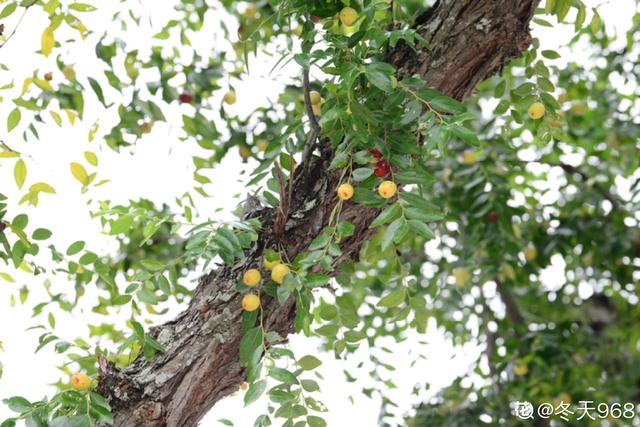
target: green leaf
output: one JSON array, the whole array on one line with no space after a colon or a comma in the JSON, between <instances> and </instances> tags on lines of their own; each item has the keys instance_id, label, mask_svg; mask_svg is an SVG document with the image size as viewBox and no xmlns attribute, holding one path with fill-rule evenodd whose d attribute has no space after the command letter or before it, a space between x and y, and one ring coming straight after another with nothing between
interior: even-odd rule
<instances>
[{"instance_id":1,"label":"green leaf","mask_svg":"<svg viewBox=\"0 0 640 427\"><path fill-rule=\"evenodd\" d=\"M434 232L423 222L416 220L409 220L408 222L410 227L418 234L425 238L429 240L435 238Z\"/></svg>"},{"instance_id":2,"label":"green leaf","mask_svg":"<svg viewBox=\"0 0 640 427\"><path fill-rule=\"evenodd\" d=\"M249 405L259 399L264 393L266 389L267 385L267 380L260 380L250 385L244 397L244 405L245 407Z\"/></svg>"},{"instance_id":3,"label":"green leaf","mask_svg":"<svg viewBox=\"0 0 640 427\"><path fill-rule=\"evenodd\" d=\"M32 237L33 240L46 240L50 237L51 237L52 233L50 230L42 228L38 228L33 232Z\"/></svg>"},{"instance_id":4,"label":"green leaf","mask_svg":"<svg viewBox=\"0 0 640 427\"><path fill-rule=\"evenodd\" d=\"M353 169L352 176L355 181L363 181L368 178L373 174L373 169L369 168L358 168L354 170Z\"/></svg>"},{"instance_id":5,"label":"green leaf","mask_svg":"<svg viewBox=\"0 0 640 427\"><path fill-rule=\"evenodd\" d=\"M85 246L85 242L83 241L76 241L69 246L66 252L66 256L71 256L76 254L80 252Z\"/></svg>"},{"instance_id":6,"label":"green leaf","mask_svg":"<svg viewBox=\"0 0 640 427\"><path fill-rule=\"evenodd\" d=\"M9 114L7 118L7 130L10 132L18 125L21 119L21 113L20 111L16 106Z\"/></svg>"},{"instance_id":7,"label":"green leaf","mask_svg":"<svg viewBox=\"0 0 640 427\"><path fill-rule=\"evenodd\" d=\"M334 337L337 335L338 331L338 326L333 324L328 324L320 327L315 330L315 332L319 335L327 337Z\"/></svg>"},{"instance_id":8,"label":"green leaf","mask_svg":"<svg viewBox=\"0 0 640 427\"><path fill-rule=\"evenodd\" d=\"M299 359L297 363L300 367L305 370L311 370L315 369L320 366L322 362L317 358L311 355L307 355Z\"/></svg>"},{"instance_id":9,"label":"green leaf","mask_svg":"<svg viewBox=\"0 0 640 427\"><path fill-rule=\"evenodd\" d=\"M89 177L87 172L85 168L81 164L74 162L73 161L70 165L71 172L74 177L81 183L86 186L90 183Z\"/></svg>"},{"instance_id":10,"label":"green leaf","mask_svg":"<svg viewBox=\"0 0 640 427\"><path fill-rule=\"evenodd\" d=\"M560 58L560 54L557 52L553 50L544 50L540 53L546 58L551 59L556 59Z\"/></svg>"},{"instance_id":11,"label":"green leaf","mask_svg":"<svg viewBox=\"0 0 640 427\"><path fill-rule=\"evenodd\" d=\"M401 304L405 300L406 294L406 288L402 288L393 291L389 293L382 298L380 300L377 304L378 307L389 308L395 307Z\"/></svg>"},{"instance_id":12,"label":"green leaf","mask_svg":"<svg viewBox=\"0 0 640 427\"><path fill-rule=\"evenodd\" d=\"M239 354L240 362L241 366L248 366L249 362L257 348L262 347L263 337L263 331L260 326L256 326L246 332L241 341L240 346Z\"/></svg>"},{"instance_id":13,"label":"green leaf","mask_svg":"<svg viewBox=\"0 0 640 427\"><path fill-rule=\"evenodd\" d=\"M158 271L164 269L165 265L165 264L161 262L154 259L145 259L140 261L142 266L151 271Z\"/></svg>"},{"instance_id":14,"label":"green leaf","mask_svg":"<svg viewBox=\"0 0 640 427\"><path fill-rule=\"evenodd\" d=\"M16 163L14 167L14 176L17 187L21 189L26 179L27 173L27 168L25 162L20 158Z\"/></svg>"},{"instance_id":15,"label":"green leaf","mask_svg":"<svg viewBox=\"0 0 640 427\"><path fill-rule=\"evenodd\" d=\"M401 217L393 221L387 228L384 234L383 241L380 248L384 251L390 246L401 227L406 223L405 219Z\"/></svg>"},{"instance_id":16,"label":"green leaf","mask_svg":"<svg viewBox=\"0 0 640 427\"><path fill-rule=\"evenodd\" d=\"M87 162L93 166L97 166L98 164L98 159L95 153L94 153L90 151L85 151L84 154L84 156L87 161Z\"/></svg>"},{"instance_id":17,"label":"green leaf","mask_svg":"<svg viewBox=\"0 0 640 427\"><path fill-rule=\"evenodd\" d=\"M41 49L42 53L46 58L51 53L55 43L54 32L53 27L49 26L43 32L41 38Z\"/></svg>"},{"instance_id":18,"label":"green leaf","mask_svg":"<svg viewBox=\"0 0 640 427\"><path fill-rule=\"evenodd\" d=\"M283 368L278 368L276 367L269 370L269 376L277 380L290 385L297 384L299 383L297 376L291 372Z\"/></svg>"},{"instance_id":19,"label":"green leaf","mask_svg":"<svg viewBox=\"0 0 640 427\"><path fill-rule=\"evenodd\" d=\"M10 3L4 7L0 13L0 19L3 19L11 15L16 9L18 5L18 3L16 2L12 2Z\"/></svg>"},{"instance_id":20,"label":"green leaf","mask_svg":"<svg viewBox=\"0 0 640 427\"><path fill-rule=\"evenodd\" d=\"M394 68L390 64L384 63L372 63L364 67L364 72L367 79L373 85L386 92L390 92L393 90L393 86L391 77L395 72Z\"/></svg>"},{"instance_id":21,"label":"green leaf","mask_svg":"<svg viewBox=\"0 0 640 427\"><path fill-rule=\"evenodd\" d=\"M326 427L327 425L326 421L322 418L317 416L313 416L309 415L311 416L307 416L306 420L309 427Z\"/></svg>"},{"instance_id":22,"label":"green leaf","mask_svg":"<svg viewBox=\"0 0 640 427\"><path fill-rule=\"evenodd\" d=\"M375 228L390 222L394 220L402 214L402 209L398 202L396 202L388 207L377 216L371 224L369 228Z\"/></svg>"},{"instance_id":23,"label":"green leaf","mask_svg":"<svg viewBox=\"0 0 640 427\"><path fill-rule=\"evenodd\" d=\"M438 96L429 101L429 105L434 109L441 112L448 113L457 114L466 111L465 107L459 102L451 98L444 96Z\"/></svg>"},{"instance_id":24,"label":"green leaf","mask_svg":"<svg viewBox=\"0 0 640 427\"><path fill-rule=\"evenodd\" d=\"M73 3L69 5L69 9L70 9L81 12L91 12L97 10L95 6L89 4L83 3Z\"/></svg>"}]
</instances>

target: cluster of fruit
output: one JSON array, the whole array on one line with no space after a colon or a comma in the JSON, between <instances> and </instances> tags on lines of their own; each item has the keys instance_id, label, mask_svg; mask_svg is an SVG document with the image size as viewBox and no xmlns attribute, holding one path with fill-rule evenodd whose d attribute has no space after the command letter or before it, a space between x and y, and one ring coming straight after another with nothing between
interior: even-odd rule
<instances>
[{"instance_id":1,"label":"cluster of fruit","mask_svg":"<svg viewBox=\"0 0 640 427\"><path fill-rule=\"evenodd\" d=\"M274 261L270 261L265 258L263 261L263 265L266 269L271 271L271 278L275 283L279 284L283 283L286 275L290 273L290 269L286 264L282 263L278 260ZM246 271L243 276L243 283L250 288L254 288L260 284L262 280L262 275L259 269L253 268ZM244 310L250 312L257 310L260 306L260 297L255 293L252 292L247 294L243 297L241 305Z\"/></svg>"},{"instance_id":2,"label":"cluster of fruit","mask_svg":"<svg viewBox=\"0 0 640 427\"><path fill-rule=\"evenodd\" d=\"M388 161L384 159L382 154L378 149L372 148L368 151L373 155L372 161L376 162L376 166L374 169L374 173L377 177L382 178L386 177L391 171L391 167ZM383 198L388 199L394 196L397 191L397 186L393 180L384 180L378 187L378 194ZM337 193L340 200L345 201L351 199L354 194L354 187L349 183L345 183L338 186Z\"/></svg>"}]
</instances>

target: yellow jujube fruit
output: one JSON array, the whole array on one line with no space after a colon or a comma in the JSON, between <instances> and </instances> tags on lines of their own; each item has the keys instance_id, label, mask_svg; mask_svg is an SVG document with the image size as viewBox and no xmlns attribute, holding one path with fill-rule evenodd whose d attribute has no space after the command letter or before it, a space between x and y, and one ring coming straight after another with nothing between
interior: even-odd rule
<instances>
[{"instance_id":1,"label":"yellow jujube fruit","mask_svg":"<svg viewBox=\"0 0 640 427\"><path fill-rule=\"evenodd\" d=\"M239 153L241 158L246 161L250 156L251 158L251 149L248 147L243 145L239 147Z\"/></svg>"},{"instance_id":2,"label":"yellow jujube fruit","mask_svg":"<svg viewBox=\"0 0 640 427\"><path fill-rule=\"evenodd\" d=\"M263 266L269 270L273 270L274 268L275 267L280 264L280 261L278 260L270 261L265 258L263 260Z\"/></svg>"},{"instance_id":3,"label":"yellow jujube fruit","mask_svg":"<svg viewBox=\"0 0 640 427\"><path fill-rule=\"evenodd\" d=\"M149 122L144 122L142 126L144 135L145 134L147 134L151 132L153 127L153 123Z\"/></svg>"},{"instance_id":4,"label":"yellow jujube fruit","mask_svg":"<svg viewBox=\"0 0 640 427\"><path fill-rule=\"evenodd\" d=\"M383 181L380 185L378 189L378 192L380 196L386 199L388 199L392 197L396 194L397 188L396 184L392 181Z\"/></svg>"},{"instance_id":5,"label":"yellow jujube fruit","mask_svg":"<svg viewBox=\"0 0 640 427\"><path fill-rule=\"evenodd\" d=\"M499 269L499 278L503 281L506 279L512 280L512 281L516 279L516 274L515 270L511 265L507 263L502 263Z\"/></svg>"},{"instance_id":6,"label":"yellow jujube fruit","mask_svg":"<svg viewBox=\"0 0 640 427\"><path fill-rule=\"evenodd\" d=\"M320 116L321 112L321 104L319 103L317 104L313 104L312 107L313 114L316 116Z\"/></svg>"},{"instance_id":7,"label":"yellow jujube fruit","mask_svg":"<svg viewBox=\"0 0 640 427\"><path fill-rule=\"evenodd\" d=\"M455 269L454 268L453 274L456 284L460 285L464 285L471 279L471 275L467 269L460 267Z\"/></svg>"},{"instance_id":8,"label":"yellow jujube fruit","mask_svg":"<svg viewBox=\"0 0 640 427\"><path fill-rule=\"evenodd\" d=\"M286 275L290 273L290 270L288 266L284 264L278 263L273 269L271 275L272 280L278 284L282 284Z\"/></svg>"},{"instance_id":9,"label":"yellow jujube fruit","mask_svg":"<svg viewBox=\"0 0 640 427\"><path fill-rule=\"evenodd\" d=\"M543 106L545 105L540 102L535 102L529 107L528 112L529 117L535 120L539 119L544 116L545 112L545 107Z\"/></svg>"},{"instance_id":10,"label":"yellow jujube fruit","mask_svg":"<svg viewBox=\"0 0 640 427\"><path fill-rule=\"evenodd\" d=\"M250 312L257 310L260 306L260 300L258 296L254 294L247 294L243 297L242 302L242 307L245 311Z\"/></svg>"},{"instance_id":11,"label":"yellow jujube fruit","mask_svg":"<svg viewBox=\"0 0 640 427\"><path fill-rule=\"evenodd\" d=\"M345 7L340 11L339 16L340 19L343 25L348 26L352 26L356 21L358 17L358 14L356 10L350 7Z\"/></svg>"},{"instance_id":12,"label":"yellow jujube fruit","mask_svg":"<svg viewBox=\"0 0 640 427\"><path fill-rule=\"evenodd\" d=\"M337 191L338 195L339 198L344 201L348 200L352 198L354 193L354 189L352 185L348 183L346 183L339 186Z\"/></svg>"},{"instance_id":13,"label":"yellow jujube fruit","mask_svg":"<svg viewBox=\"0 0 640 427\"><path fill-rule=\"evenodd\" d=\"M538 252L536 247L532 245L530 245L525 248L523 252L525 259L527 262L531 262L535 260L537 258Z\"/></svg>"},{"instance_id":14,"label":"yellow jujube fruit","mask_svg":"<svg viewBox=\"0 0 640 427\"><path fill-rule=\"evenodd\" d=\"M474 164L477 162L477 155L475 151L471 150L465 150L463 153L462 160L463 164L469 165Z\"/></svg>"},{"instance_id":15,"label":"yellow jujube fruit","mask_svg":"<svg viewBox=\"0 0 640 427\"><path fill-rule=\"evenodd\" d=\"M322 98L319 92L315 91L310 91L309 94L310 101L312 105L316 105L321 103L322 99Z\"/></svg>"},{"instance_id":16,"label":"yellow jujube fruit","mask_svg":"<svg viewBox=\"0 0 640 427\"><path fill-rule=\"evenodd\" d=\"M76 373L71 376L70 383L71 387L75 390L80 391L88 391L91 387L91 378L85 374L81 373Z\"/></svg>"},{"instance_id":17,"label":"yellow jujube fruit","mask_svg":"<svg viewBox=\"0 0 640 427\"><path fill-rule=\"evenodd\" d=\"M251 5L249 5L245 10L244 14L247 19L251 19L255 17L256 13L256 9L255 6Z\"/></svg>"},{"instance_id":18,"label":"yellow jujube fruit","mask_svg":"<svg viewBox=\"0 0 640 427\"><path fill-rule=\"evenodd\" d=\"M244 273L243 277L243 281L246 286L253 287L259 284L261 280L261 274L259 270L255 269L249 269Z\"/></svg>"},{"instance_id":19,"label":"yellow jujube fruit","mask_svg":"<svg viewBox=\"0 0 640 427\"><path fill-rule=\"evenodd\" d=\"M235 92L233 91L228 91L224 96L223 100L225 100L223 101L229 105L232 105L236 103L237 97Z\"/></svg>"},{"instance_id":20,"label":"yellow jujube fruit","mask_svg":"<svg viewBox=\"0 0 640 427\"><path fill-rule=\"evenodd\" d=\"M528 366L526 363L519 363L514 366L513 371L516 376L523 376L527 375L528 371L529 371Z\"/></svg>"}]
</instances>

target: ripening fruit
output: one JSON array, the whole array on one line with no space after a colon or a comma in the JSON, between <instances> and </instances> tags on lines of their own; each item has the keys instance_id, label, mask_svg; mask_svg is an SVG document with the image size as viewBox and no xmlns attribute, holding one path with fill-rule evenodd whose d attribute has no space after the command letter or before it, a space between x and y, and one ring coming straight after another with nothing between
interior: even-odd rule
<instances>
[{"instance_id":1,"label":"ripening fruit","mask_svg":"<svg viewBox=\"0 0 640 427\"><path fill-rule=\"evenodd\" d=\"M153 127L153 123L149 122L144 122L142 126L143 132L143 133L147 134L151 132Z\"/></svg>"},{"instance_id":2,"label":"ripening fruit","mask_svg":"<svg viewBox=\"0 0 640 427\"><path fill-rule=\"evenodd\" d=\"M375 148L369 148L368 151L374 158L376 162L381 160L383 157L383 155L381 151Z\"/></svg>"},{"instance_id":3,"label":"ripening fruit","mask_svg":"<svg viewBox=\"0 0 640 427\"><path fill-rule=\"evenodd\" d=\"M501 281L505 281L507 279L512 280L512 281L516 279L516 274L515 270L511 265L507 263L504 263L500 266L498 274Z\"/></svg>"},{"instance_id":4,"label":"ripening fruit","mask_svg":"<svg viewBox=\"0 0 640 427\"><path fill-rule=\"evenodd\" d=\"M268 146L268 141L262 139L258 141L257 146L258 150L261 152L267 151L266 150Z\"/></svg>"},{"instance_id":5,"label":"ripening fruit","mask_svg":"<svg viewBox=\"0 0 640 427\"><path fill-rule=\"evenodd\" d=\"M358 17L358 14L356 10L350 7L345 7L340 11L339 16L340 19L343 25L348 26L352 26L356 21Z\"/></svg>"},{"instance_id":6,"label":"ripening fruit","mask_svg":"<svg viewBox=\"0 0 640 427\"><path fill-rule=\"evenodd\" d=\"M243 277L243 281L246 286L250 287L254 287L258 285L260 283L261 279L261 274L259 270L255 269L249 269L244 273Z\"/></svg>"},{"instance_id":7,"label":"ripening fruit","mask_svg":"<svg viewBox=\"0 0 640 427\"><path fill-rule=\"evenodd\" d=\"M391 171L391 167L388 161L384 159L378 161L375 168L374 169L374 173L376 177L381 178L388 176Z\"/></svg>"},{"instance_id":8,"label":"ripening fruit","mask_svg":"<svg viewBox=\"0 0 640 427\"><path fill-rule=\"evenodd\" d=\"M497 213L498 212L492 211L488 213L487 217L487 221L490 223L495 223L498 221L499 217Z\"/></svg>"},{"instance_id":9,"label":"ripening fruit","mask_svg":"<svg viewBox=\"0 0 640 427\"><path fill-rule=\"evenodd\" d=\"M529 107L528 112L529 117L535 120L539 119L544 116L545 112L545 107L543 106L545 105L540 102L535 102Z\"/></svg>"},{"instance_id":10,"label":"ripening fruit","mask_svg":"<svg viewBox=\"0 0 640 427\"><path fill-rule=\"evenodd\" d=\"M273 281L279 284L282 284L286 275L290 273L290 270L288 266L284 264L278 263L272 270L271 277Z\"/></svg>"},{"instance_id":11,"label":"ripening fruit","mask_svg":"<svg viewBox=\"0 0 640 427\"><path fill-rule=\"evenodd\" d=\"M525 363L518 363L513 367L513 371L516 376L524 376L528 374L529 368L528 370L528 365Z\"/></svg>"},{"instance_id":12,"label":"ripening fruit","mask_svg":"<svg viewBox=\"0 0 640 427\"><path fill-rule=\"evenodd\" d=\"M397 188L396 184L392 181L386 180L388 181L383 181L380 185L378 189L378 192L380 196L386 199L388 199L392 197L396 194Z\"/></svg>"},{"instance_id":13,"label":"ripening fruit","mask_svg":"<svg viewBox=\"0 0 640 427\"><path fill-rule=\"evenodd\" d=\"M247 19L251 19L255 17L256 13L256 9L255 6L251 5L248 5L244 13L244 15Z\"/></svg>"},{"instance_id":14,"label":"ripening fruit","mask_svg":"<svg viewBox=\"0 0 640 427\"><path fill-rule=\"evenodd\" d=\"M239 154L243 161L246 161L250 156L251 158L251 150L248 146L244 145L240 145L242 146L239 146Z\"/></svg>"},{"instance_id":15,"label":"ripening fruit","mask_svg":"<svg viewBox=\"0 0 640 427\"><path fill-rule=\"evenodd\" d=\"M51 72L48 72L44 74L44 79L47 81L51 81L53 78L53 76Z\"/></svg>"},{"instance_id":16,"label":"ripening fruit","mask_svg":"<svg viewBox=\"0 0 640 427\"><path fill-rule=\"evenodd\" d=\"M242 302L242 307L245 311L250 312L257 310L260 306L260 300L258 296L254 294L247 294L243 297Z\"/></svg>"},{"instance_id":17,"label":"ripening fruit","mask_svg":"<svg viewBox=\"0 0 640 427\"><path fill-rule=\"evenodd\" d=\"M354 193L354 189L352 185L348 183L346 183L339 186L337 191L339 199L344 201L348 200L352 198Z\"/></svg>"},{"instance_id":18,"label":"ripening fruit","mask_svg":"<svg viewBox=\"0 0 640 427\"><path fill-rule=\"evenodd\" d=\"M193 96L189 93L185 92L179 95L179 101L182 103L188 103L188 104L192 103L193 99Z\"/></svg>"},{"instance_id":19,"label":"ripening fruit","mask_svg":"<svg viewBox=\"0 0 640 427\"><path fill-rule=\"evenodd\" d=\"M76 373L71 376L70 383L71 387L75 390L80 391L88 391L91 387L91 381L90 377L82 373Z\"/></svg>"},{"instance_id":20,"label":"ripening fruit","mask_svg":"<svg viewBox=\"0 0 640 427\"><path fill-rule=\"evenodd\" d=\"M263 261L263 266L269 270L273 270L274 268L275 267L280 264L280 261L278 260L270 261L266 259L268 258L264 258Z\"/></svg>"},{"instance_id":21,"label":"ripening fruit","mask_svg":"<svg viewBox=\"0 0 640 427\"><path fill-rule=\"evenodd\" d=\"M460 285L464 285L469 282L471 278L471 274L464 268L461 267L454 269L453 274L456 284Z\"/></svg>"},{"instance_id":22,"label":"ripening fruit","mask_svg":"<svg viewBox=\"0 0 640 427\"><path fill-rule=\"evenodd\" d=\"M315 91L310 91L309 94L310 101L312 105L316 105L321 103L322 99L322 98L319 92Z\"/></svg>"},{"instance_id":23,"label":"ripening fruit","mask_svg":"<svg viewBox=\"0 0 640 427\"><path fill-rule=\"evenodd\" d=\"M319 104L312 104L312 110L314 115L316 116L320 116L321 112L321 103L317 103Z\"/></svg>"},{"instance_id":24,"label":"ripening fruit","mask_svg":"<svg viewBox=\"0 0 640 427\"><path fill-rule=\"evenodd\" d=\"M462 158L463 164L470 165L475 164L477 161L477 155L475 151L471 150L464 150Z\"/></svg>"},{"instance_id":25,"label":"ripening fruit","mask_svg":"<svg viewBox=\"0 0 640 427\"><path fill-rule=\"evenodd\" d=\"M235 104L237 99L236 93L235 92L231 90L232 91L229 91L225 94L223 99L226 104L231 105Z\"/></svg>"},{"instance_id":26,"label":"ripening fruit","mask_svg":"<svg viewBox=\"0 0 640 427\"><path fill-rule=\"evenodd\" d=\"M240 389L243 390L243 391L248 389L248 384L245 382L244 382L240 385Z\"/></svg>"},{"instance_id":27,"label":"ripening fruit","mask_svg":"<svg viewBox=\"0 0 640 427\"><path fill-rule=\"evenodd\" d=\"M538 252L536 247L532 245L528 245L524 250L523 253L526 261L528 262L532 262L537 258Z\"/></svg>"}]
</instances>

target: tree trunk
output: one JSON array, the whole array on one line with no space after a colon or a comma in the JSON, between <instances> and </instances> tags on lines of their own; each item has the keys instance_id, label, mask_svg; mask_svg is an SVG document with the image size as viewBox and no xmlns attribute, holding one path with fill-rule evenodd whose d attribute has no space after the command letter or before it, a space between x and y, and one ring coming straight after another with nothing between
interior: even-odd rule
<instances>
[{"instance_id":1,"label":"tree trunk","mask_svg":"<svg viewBox=\"0 0 640 427\"><path fill-rule=\"evenodd\" d=\"M150 362L140 357L127 369L120 371L101 359L98 391L112 404L116 427L160 427L195 426L217 401L237 390L246 377L239 363L239 345L243 335L241 297L234 288L245 269L261 265L263 251L272 231L276 213L275 209L263 209L249 215L261 219L264 231L257 244L237 266L222 267L202 277L188 308L175 319L150 331L167 349ZM461 100L472 92L475 86L528 48L530 41L528 25L539 0L441 0L418 19L416 25L420 32L432 45L431 51L417 46L418 52L402 43L388 53L387 60L398 68L398 77L416 74L448 96ZM309 244L326 225L330 214L337 201L335 191L338 175L327 172L332 156L331 148L324 148L320 157L313 156L308 166L302 164L293 184L293 198L281 242L290 260L307 248ZM377 210L349 203L342 208L341 219L356 225L355 235L343 242L343 259L356 258L361 245L372 233L368 226L377 214ZM285 338L292 331L296 303L292 297L283 306L266 296L263 300L264 326L267 331L275 331Z\"/></svg>"}]
</instances>

